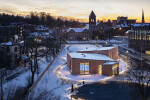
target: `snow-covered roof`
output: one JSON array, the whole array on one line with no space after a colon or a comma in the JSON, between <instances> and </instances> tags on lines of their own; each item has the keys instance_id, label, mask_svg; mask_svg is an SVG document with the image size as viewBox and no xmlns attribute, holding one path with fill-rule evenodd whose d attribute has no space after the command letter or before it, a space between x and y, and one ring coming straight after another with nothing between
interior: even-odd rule
<instances>
[{"instance_id":1,"label":"snow-covered roof","mask_svg":"<svg viewBox=\"0 0 150 100\"><path fill-rule=\"evenodd\" d=\"M39 30L48 30L49 28L45 26L41 25L39 25L34 29Z\"/></svg>"},{"instance_id":2,"label":"snow-covered roof","mask_svg":"<svg viewBox=\"0 0 150 100\"><path fill-rule=\"evenodd\" d=\"M78 50L81 51L96 51L105 50L109 50L117 47L95 47L97 48L93 48L87 49L89 48L82 50Z\"/></svg>"},{"instance_id":3,"label":"snow-covered roof","mask_svg":"<svg viewBox=\"0 0 150 100\"><path fill-rule=\"evenodd\" d=\"M88 29L89 31L89 24L85 24L87 25L83 28L85 29Z\"/></svg>"},{"instance_id":4,"label":"snow-covered roof","mask_svg":"<svg viewBox=\"0 0 150 100\"><path fill-rule=\"evenodd\" d=\"M0 45L3 46L8 46L19 45L18 43L9 41L10 42L2 43Z\"/></svg>"},{"instance_id":5,"label":"snow-covered roof","mask_svg":"<svg viewBox=\"0 0 150 100\"><path fill-rule=\"evenodd\" d=\"M12 42L9 42L5 43L5 45L13 45L13 43Z\"/></svg>"},{"instance_id":6,"label":"snow-covered roof","mask_svg":"<svg viewBox=\"0 0 150 100\"><path fill-rule=\"evenodd\" d=\"M117 28L126 27L130 27L125 23L123 24L114 26L113 28Z\"/></svg>"},{"instance_id":7,"label":"snow-covered roof","mask_svg":"<svg viewBox=\"0 0 150 100\"><path fill-rule=\"evenodd\" d=\"M67 29L67 32L71 31L69 30L74 30L76 32L82 32L86 29L82 28L71 28Z\"/></svg>"},{"instance_id":8,"label":"snow-covered roof","mask_svg":"<svg viewBox=\"0 0 150 100\"><path fill-rule=\"evenodd\" d=\"M150 26L150 24L147 23L143 24L139 23L137 24L133 24L131 25L135 27L144 26Z\"/></svg>"},{"instance_id":9,"label":"snow-covered roof","mask_svg":"<svg viewBox=\"0 0 150 100\"><path fill-rule=\"evenodd\" d=\"M116 61L112 59L105 55L98 54L92 53L93 54L87 53L67 53L73 58L84 59L97 60L111 61Z\"/></svg>"},{"instance_id":10,"label":"snow-covered roof","mask_svg":"<svg viewBox=\"0 0 150 100\"><path fill-rule=\"evenodd\" d=\"M21 41L20 44L20 46L24 46L24 41Z\"/></svg>"},{"instance_id":11,"label":"snow-covered roof","mask_svg":"<svg viewBox=\"0 0 150 100\"><path fill-rule=\"evenodd\" d=\"M124 24L119 25L122 27L130 27L124 22Z\"/></svg>"},{"instance_id":12,"label":"snow-covered roof","mask_svg":"<svg viewBox=\"0 0 150 100\"><path fill-rule=\"evenodd\" d=\"M73 30L76 32L83 32L84 29L82 28L74 28Z\"/></svg>"},{"instance_id":13,"label":"snow-covered roof","mask_svg":"<svg viewBox=\"0 0 150 100\"><path fill-rule=\"evenodd\" d=\"M119 62L107 62L102 65L112 65L117 63Z\"/></svg>"},{"instance_id":14,"label":"snow-covered roof","mask_svg":"<svg viewBox=\"0 0 150 100\"><path fill-rule=\"evenodd\" d=\"M96 22L96 27L99 23L101 22Z\"/></svg>"}]
</instances>

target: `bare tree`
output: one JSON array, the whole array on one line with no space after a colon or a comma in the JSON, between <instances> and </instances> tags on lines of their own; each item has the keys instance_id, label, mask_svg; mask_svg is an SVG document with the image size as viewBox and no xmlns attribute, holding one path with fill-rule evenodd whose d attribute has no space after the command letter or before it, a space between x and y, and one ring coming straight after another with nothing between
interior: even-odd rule
<instances>
[{"instance_id":1,"label":"bare tree","mask_svg":"<svg viewBox=\"0 0 150 100\"><path fill-rule=\"evenodd\" d=\"M30 38L26 40L25 44L28 49L30 52L29 57L30 55L30 61L29 62L32 75L32 81L31 84L32 82L31 86L34 82L34 76L36 71L38 67L38 61L37 56L38 58L37 54L38 50L38 45L37 41L33 38Z\"/></svg>"},{"instance_id":2,"label":"bare tree","mask_svg":"<svg viewBox=\"0 0 150 100\"><path fill-rule=\"evenodd\" d=\"M135 88L137 93L141 95L141 99L144 100L148 100L150 96L150 73L147 67L149 66L144 67L143 65L142 67L142 62L137 62L137 65L135 66L131 69L130 70L128 74L128 78L126 79L129 81L127 81L131 86Z\"/></svg>"}]
</instances>

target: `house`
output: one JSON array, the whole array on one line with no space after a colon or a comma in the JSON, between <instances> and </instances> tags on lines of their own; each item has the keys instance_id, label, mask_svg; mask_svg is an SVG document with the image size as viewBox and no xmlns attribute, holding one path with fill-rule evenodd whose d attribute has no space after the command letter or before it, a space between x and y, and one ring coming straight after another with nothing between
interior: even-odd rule
<instances>
[{"instance_id":1,"label":"house","mask_svg":"<svg viewBox=\"0 0 150 100\"><path fill-rule=\"evenodd\" d=\"M67 30L67 34L68 40L88 40L89 38L89 31L87 29L81 28L70 28Z\"/></svg>"},{"instance_id":2,"label":"house","mask_svg":"<svg viewBox=\"0 0 150 100\"><path fill-rule=\"evenodd\" d=\"M96 50L92 49L79 51L78 52L70 53L67 54L67 64L70 70L73 75L80 75L97 74L110 76L114 75L118 75L119 73L119 63L117 62L118 58L118 47L102 47Z\"/></svg>"},{"instance_id":3,"label":"house","mask_svg":"<svg viewBox=\"0 0 150 100\"><path fill-rule=\"evenodd\" d=\"M3 43L1 44L1 48L3 48L4 52L8 62L10 65L11 67L12 65L12 67L16 65L17 58L20 56L19 44L15 42L6 42L8 43Z\"/></svg>"}]
</instances>

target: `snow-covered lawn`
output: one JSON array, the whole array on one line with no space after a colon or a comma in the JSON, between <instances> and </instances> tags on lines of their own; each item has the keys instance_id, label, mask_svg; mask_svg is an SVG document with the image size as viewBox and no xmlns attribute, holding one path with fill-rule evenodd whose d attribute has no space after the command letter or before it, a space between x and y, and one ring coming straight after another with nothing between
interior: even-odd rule
<instances>
[{"instance_id":1,"label":"snow-covered lawn","mask_svg":"<svg viewBox=\"0 0 150 100\"><path fill-rule=\"evenodd\" d=\"M9 81L4 83L3 85L4 95L4 100L6 100L7 96L8 97L10 91L11 93L12 89L14 93L15 91L18 87L26 87L28 84L29 77L31 81L31 74L30 67L28 70L20 74L20 75L13 79ZM51 62L47 62L45 57L41 58L40 58L39 62L38 60L39 68L39 73L35 73L35 75L34 79L37 80L37 79L40 75L45 69L49 64ZM53 59L52 57L51 60Z\"/></svg>"},{"instance_id":2,"label":"snow-covered lawn","mask_svg":"<svg viewBox=\"0 0 150 100\"><path fill-rule=\"evenodd\" d=\"M100 75L71 75L67 66L66 65L66 56L68 52L73 52L84 49L91 48L97 48L97 46L96 45L86 44L78 45L66 45L62 51L51 66L38 83L34 89L30 93L28 97L31 99L41 98L41 96L42 96L46 97L43 99L49 99L56 100L54 99L67 100L71 100L68 97L68 96L70 93L69 89L72 84L75 84L80 82L84 80L83 79L87 81L85 82L95 82L106 79L112 78L113 77L109 77ZM125 69L126 63L124 63L121 59L120 62L120 70L119 68L120 73L124 71Z\"/></svg>"}]
</instances>

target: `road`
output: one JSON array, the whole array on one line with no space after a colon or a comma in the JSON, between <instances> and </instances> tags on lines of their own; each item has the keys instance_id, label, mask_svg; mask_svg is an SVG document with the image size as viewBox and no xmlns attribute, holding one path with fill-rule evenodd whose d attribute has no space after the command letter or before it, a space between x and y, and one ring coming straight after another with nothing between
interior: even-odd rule
<instances>
[{"instance_id":1,"label":"road","mask_svg":"<svg viewBox=\"0 0 150 100\"><path fill-rule=\"evenodd\" d=\"M128 51L123 48L119 47L118 46L119 56L119 57L128 63L128 65L132 66L137 65L137 62L141 62L142 60L142 65L145 66L150 66L147 62L148 60L149 62L149 60L142 57L140 57L140 54L134 53L130 51L126 52Z\"/></svg>"}]
</instances>

